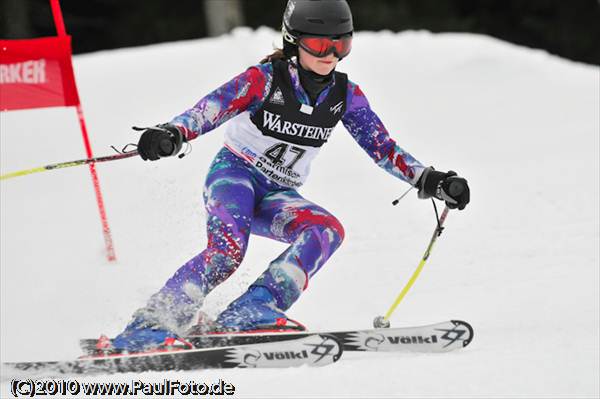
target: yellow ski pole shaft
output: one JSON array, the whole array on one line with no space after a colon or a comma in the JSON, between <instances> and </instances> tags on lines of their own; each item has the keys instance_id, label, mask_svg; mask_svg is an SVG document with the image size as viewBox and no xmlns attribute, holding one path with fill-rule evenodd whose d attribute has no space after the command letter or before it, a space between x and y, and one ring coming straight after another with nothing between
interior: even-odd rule
<instances>
[{"instance_id":1,"label":"yellow ski pole shaft","mask_svg":"<svg viewBox=\"0 0 600 399\"><path fill-rule=\"evenodd\" d=\"M448 214L449 210L448 206L446 206L443 211L439 219L439 222L435 230L427 248L418 266L398 296L385 315L376 317L374 321L375 328L388 327L390 326L389 319L397 307L401 302L419 276L425 264L431 253L433 247L436 241L443 229L443 224Z\"/></svg>"},{"instance_id":2,"label":"yellow ski pole shaft","mask_svg":"<svg viewBox=\"0 0 600 399\"><path fill-rule=\"evenodd\" d=\"M51 164L43 166L0 175L0 180L3 180L26 175L58 169L94 163L104 162L127 158L138 155L138 151L129 151L131 152L121 153L109 156L100 157L84 159L73 161Z\"/></svg>"}]
</instances>

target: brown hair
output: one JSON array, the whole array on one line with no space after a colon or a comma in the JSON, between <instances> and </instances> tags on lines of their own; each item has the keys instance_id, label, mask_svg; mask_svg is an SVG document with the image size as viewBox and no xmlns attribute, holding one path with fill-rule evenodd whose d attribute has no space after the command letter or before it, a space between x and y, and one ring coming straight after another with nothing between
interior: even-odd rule
<instances>
[{"instance_id":1,"label":"brown hair","mask_svg":"<svg viewBox=\"0 0 600 399\"><path fill-rule=\"evenodd\" d=\"M284 60L288 58L283 49L277 48L276 48L274 52L271 54L264 57L260 62L260 64L263 64L277 60Z\"/></svg>"}]
</instances>

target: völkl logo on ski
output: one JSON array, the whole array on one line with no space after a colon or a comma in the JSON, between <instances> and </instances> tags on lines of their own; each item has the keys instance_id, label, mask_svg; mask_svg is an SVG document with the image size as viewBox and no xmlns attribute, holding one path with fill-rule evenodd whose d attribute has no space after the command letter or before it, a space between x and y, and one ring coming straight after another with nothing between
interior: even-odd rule
<instances>
[{"instance_id":1,"label":"v\u00f6lkl logo on ski","mask_svg":"<svg viewBox=\"0 0 600 399\"><path fill-rule=\"evenodd\" d=\"M342 348L339 342L331 336L316 334L310 336L290 341L227 348L227 362L235 364L235 367L246 368L271 367L293 367L308 364L314 366L320 366L333 363L339 359L342 353ZM281 347L285 347L285 350L280 350Z\"/></svg>"},{"instance_id":2,"label":"v\u00f6lkl logo on ski","mask_svg":"<svg viewBox=\"0 0 600 399\"><path fill-rule=\"evenodd\" d=\"M460 325L456 325L451 329L438 329L438 331L443 331L444 333L440 338L449 342L443 347L447 347L458 341L464 344L467 339L462 339L463 335L467 334L468 330L464 326Z\"/></svg>"},{"instance_id":3,"label":"v\u00f6lkl logo on ski","mask_svg":"<svg viewBox=\"0 0 600 399\"><path fill-rule=\"evenodd\" d=\"M367 330L339 333L344 343L345 350L389 352L388 351L433 352L445 352L465 347L470 343L473 337L472 327L466 322L455 320L434 325L410 328L399 328Z\"/></svg>"},{"instance_id":4,"label":"v\u00f6lkl logo on ski","mask_svg":"<svg viewBox=\"0 0 600 399\"><path fill-rule=\"evenodd\" d=\"M334 350L339 347L339 343L332 338L323 335L323 341L319 343L313 344L305 344L308 346L314 347L310 353L319 357L315 360L315 364L324 358L328 356L333 357L335 362L336 352L339 357L339 351L337 352Z\"/></svg>"},{"instance_id":5,"label":"v\u00f6lkl logo on ski","mask_svg":"<svg viewBox=\"0 0 600 399\"><path fill-rule=\"evenodd\" d=\"M429 337L417 336L395 336L387 337L389 342L392 344L429 344L438 342L436 334Z\"/></svg>"},{"instance_id":6,"label":"v\u00f6lkl logo on ski","mask_svg":"<svg viewBox=\"0 0 600 399\"><path fill-rule=\"evenodd\" d=\"M365 338L363 342L363 346L369 350L376 351L379 346L380 345L385 341L385 337L383 335L379 334L372 334Z\"/></svg>"}]
</instances>

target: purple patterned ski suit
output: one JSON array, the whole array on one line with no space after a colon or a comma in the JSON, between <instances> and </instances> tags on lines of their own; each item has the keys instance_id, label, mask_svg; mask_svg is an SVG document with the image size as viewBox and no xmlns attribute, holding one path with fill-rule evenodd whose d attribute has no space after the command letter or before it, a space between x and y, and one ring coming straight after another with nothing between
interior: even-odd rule
<instances>
[{"instance_id":1,"label":"purple patterned ski suit","mask_svg":"<svg viewBox=\"0 0 600 399\"><path fill-rule=\"evenodd\" d=\"M302 197L296 189L283 186L272 181L244 158L225 147L216 156L209 170L205 185L204 198L207 214L208 245L206 249L183 265L161 290L152 297L144 310L161 314L162 323L174 331L181 331L194 317L206 295L235 271L243 260L251 233L291 244L286 250L268 265L268 269L251 285L266 287L274 298L273 306L282 311L287 310L307 287L309 281L338 248L344 238L344 229L338 220L326 210ZM248 69L203 98L193 107L170 121L185 132L187 139L191 140L212 130L240 113L247 112L251 115L259 109L270 92L274 69L270 62ZM341 121L355 140L382 169L414 186L424 167L395 143L378 117L370 108L367 99L357 85L348 81L346 109ZM300 84L295 65L290 61L290 75L296 97L303 104L311 104L308 96ZM318 96L317 105L327 96L333 83Z\"/></svg>"}]
</instances>

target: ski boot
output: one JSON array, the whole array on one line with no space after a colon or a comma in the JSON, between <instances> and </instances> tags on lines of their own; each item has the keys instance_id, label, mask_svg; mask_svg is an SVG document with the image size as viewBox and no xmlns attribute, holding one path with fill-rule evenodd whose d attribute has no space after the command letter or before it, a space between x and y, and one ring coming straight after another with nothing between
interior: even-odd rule
<instances>
[{"instance_id":1,"label":"ski boot","mask_svg":"<svg viewBox=\"0 0 600 399\"><path fill-rule=\"evenodd\" d=\"M241 332L258 331L303 331L307 329L301 324L287 317L281 310L276 307L276 301L270 291L265 286L251 286L246 293L233 302L220 314L216 320L217 331Z\"/></svg>"},{"instance_id":2,"label":"ski boot","mask_svg":"<svg viewBox=\"0 0 600 399\"><path fill-rule=\"evenodd\" d=\"M112 349L117 351L133 353L134 352L140 352L172 346L177 342L181 341L177 334L161 326L150 318L146 318L138 313L127 326L124 331L115 338L112 342Z\"/></svg>"}]
</instances>

